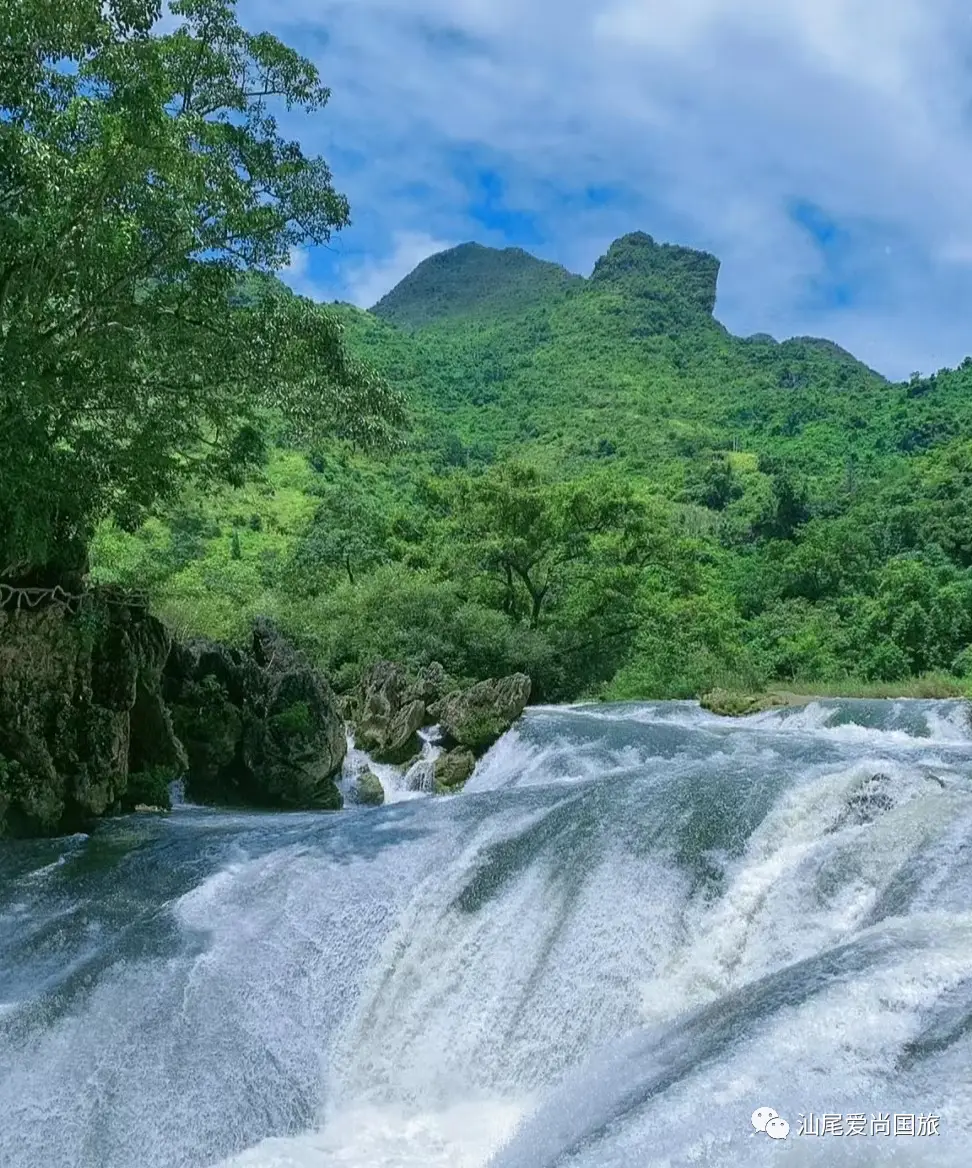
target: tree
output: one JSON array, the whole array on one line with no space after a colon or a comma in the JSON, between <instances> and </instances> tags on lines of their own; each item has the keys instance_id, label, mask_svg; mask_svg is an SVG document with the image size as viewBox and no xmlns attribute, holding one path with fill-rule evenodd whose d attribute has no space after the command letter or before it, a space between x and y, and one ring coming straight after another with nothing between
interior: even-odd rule
<instances>
[{"instance_id":1,"label":"tree","mask_svg":"<svg viewBox=\"0 0 972 1168\"><path fill-rule=\"evenodd\" d=\"M350 585L354 586L361 574L387 560L388 522L372 491L351 478L335 484L325 491L311 526L302 539L294 555L291 578L302 591L312 595L320 591L321 581L338 573L345 575Z\"/></svg>"},{"instance_id":2,"label":"tree","mask_svg":"<svg viewBox=\"0 0 972 1168\"><path fill-rule=\"evenodd\" d=\"M312 64L268 34L251 34L239 27L232 0L177 0L170 9L182 24L172 32L157 32L158 0L10 0L0 11L0 337L0 576L28 579L82 571L93 524L109 514L130 525L191 476L239 481L263 455L262 431L268 415L284 413L296 434L335 433L365 444L386 441L403 417L400 397L346 354L339 326L325 310L266 279L258 296L233 297L245 274L281 270L294 248L323 242L349 221L347 202L333 187L328 166L278 134L274 107L320 111L329 96Z\"/></svg>"},{"instance_id":3,"label":"tree","mask_svg":"<svg viewBox=\"0 0 972 1168\"><path fill-rule=\"evenodd\" d=\"M557 483L547 480L536 468L514 463L501 465L476 478L458 478L452 507L458 546L464 556L471 550L476 562L500 585L502 610L515 619L523 619L534 629L540 626L545 609L553 599L563 599L569 587L576 587L591 569L636 576L648 553L648 528L646 508L621 484L609 479ZM600 590L605 598L614 594L604 578Z\"/></svg>"},{"instance_id":4,"label":"tree","mask_svg":"<svg viewBox=\"0 0 972 1168\"><path fill-rule=\"evenodd\" d=\"M723 511L736 499L740 498L744 492L743 486L737 481L729 458L723 454L717 454L712 457L702 472L699 490L699 500L710 510Z\"/></svg>"},{"instance_id":5,"label":"tree","mask_svg":"<svg viewBox=\"0 0 972 1168\"><path fill-rule=\"evenodd\" d=\"M867 670L873 676L890 679L950 667L959 652L967 646L972 629L969 614L972 609L972 581L943 558L935 561L917 554L890 559L881 569L875 594L866 607L862 631Z\"/></svg>"}]
</instances>

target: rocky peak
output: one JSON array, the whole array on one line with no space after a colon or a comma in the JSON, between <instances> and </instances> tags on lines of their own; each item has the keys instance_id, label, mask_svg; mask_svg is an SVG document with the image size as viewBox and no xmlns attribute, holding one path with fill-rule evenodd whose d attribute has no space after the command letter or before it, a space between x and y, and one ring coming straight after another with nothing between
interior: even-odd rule
<instances>
[{"instance_id":1,"label":"rocky peak","mask_svg":"<svg viewBox=\"0 0 972 1168\"><path fill-rule=\"evenodd\" d=\"M616 285L628 294L650 300L674 301L700 314L711 316L715 306L717 282L720 264L716 257L708 253L677 245L659 244L645 232L636 232L619 237L596 263L591 279L594 285Z\"/></svg>"}]
</instances>

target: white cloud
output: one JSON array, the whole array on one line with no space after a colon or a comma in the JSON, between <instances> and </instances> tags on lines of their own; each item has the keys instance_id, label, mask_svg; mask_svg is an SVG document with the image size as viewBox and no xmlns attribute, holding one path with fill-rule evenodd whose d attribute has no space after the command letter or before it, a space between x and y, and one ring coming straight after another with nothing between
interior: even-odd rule
<instances>
[{"instance_id":1,"label":"white cloud","mask_svg":"<svg viewBox=\"0 0 972 1168\"><path fill-rule=\"evenodd\" d=\"M712 250L723 260L717 313L734 332L824 333L893 375L958 362L972 347L972 284L959 261L972 234L972 72L968 67L972 20L958 0L604 0L336 0L323 9L311 0L241 0L246 23L271 29L317 60L334 97L323 116L287 126L332 162L338 185L351 199L355 222L315 264L328 265L343 297L368 304L445 239L521 243L576 270L586 270L614 236L633 229ZM795 199L817 204L850 233L849 275L859 294L845 309L814 303L813 289L827 274L825 256L789 212ZM462 169L480 165L502 176L506 209L534 218L536 241L516 237L500 213L489 219ZM591 186L613 189L614 200L584 201Z\"/></svg>"}]
</instances>

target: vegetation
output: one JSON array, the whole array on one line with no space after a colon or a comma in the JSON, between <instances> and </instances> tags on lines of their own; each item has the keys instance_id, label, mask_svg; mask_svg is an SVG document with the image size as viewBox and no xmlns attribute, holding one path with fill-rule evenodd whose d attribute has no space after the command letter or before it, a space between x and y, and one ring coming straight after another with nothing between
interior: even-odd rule
<instances>
[{"instance_id":1,"label":"vegetation","mask_svg":"<svg viewBox=\"0 0 972 1168\"><path fill-rule=\"evenodd\" d=\"M59 582L82 571L94 524L109 516L131 529L187 480L239 482L263 461L271 422L286 419L293 440L336 431L360 439L376 439L401 411L398 399L347 355L335 319L267 279L257 297L239 294L242 273L266 274L285 265L294 246L322 242L348 221L347 203L333 188L327 166L279 136L272 108L282 105L318 111L328 99L313 66L269 35L250 35L240 27L228 0L176 0L170 10L182 23L164 36L151 31L160 11L154 0L71 0L55 8L43 0L12 0L0 14L4 64L0 93L0 440L5 462L0 485L0 575Z\"/></svg>"},{"instance_id":2,"label":"vegetation","mask_svg":"<svg viewBox=\"0 0 972 1168\"><path fill-rule=\"evenodd\" d=\"M965 531L972 497L971 366L894 386L827 341L732 338L711 316L717 263L688 249L660 247L641 235L618 240L589 281L550 281L542 265L532 309L523 308L523 255L462 247L435 258L431 275L420 268L371 314L339 307L349 345L408 395L416 419L408 449L380 461L323 444L306 459L296 452L274 450L264 483L241 491L186 495L165 517L132 536L101 530L97 570L107 579L143 578L151 561L159 604L187 627L232 636L259 610L270 609L343 687L378 655L417 667L437 659L461 679L524 669L541 697L692 697L712 691L960 692L970 668L972 532ZM468 278L461 311L438 298L447 274L450 288ZM392 302L407 328L379 319ZM515 311L499 295L509 277Z\"/></svg>"},{"instance_id":3,"label":"vegetation","mask_svg":"<svg viewBox=\"0 0 972 1168\"><path fill-rule=\"evenodd\" d=\"M297 246L324 241L349 220L326 165L280 137L273 111L282 105L320 111L328 96L312 66L272 37L243 32L228 0L178 0L176 29L159 33L151 0L71 0L55 12L41 0L17 0L0 14L6 63L0 89L0 447L0 578L19 582L81 578L89 560L95 580L143 588L176 631L239 639L257 614L273 615L342 689L379 656L416 668L437 660L460 681L524 670L533 678L533 699L671 697L784 690L948 692L972 671L972 363L896 386L823 339L735 338L713 319L718 260L635 233L615 242L587 280L518 251L464 245L425 261L369 313L295 297L274 276Z\"/></svg>"}]
</instances>

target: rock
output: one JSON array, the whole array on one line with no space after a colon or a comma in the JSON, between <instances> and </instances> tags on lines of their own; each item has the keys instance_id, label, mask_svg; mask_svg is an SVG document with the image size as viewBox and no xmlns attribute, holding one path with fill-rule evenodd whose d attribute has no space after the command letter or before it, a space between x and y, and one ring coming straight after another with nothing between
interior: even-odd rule
<instances>
[{"instance_id":1,"label":"rock","mask_svg":"<svg viewBox=\"0 0 972 1168\"><path fill-rule=\"evenodd\" d=\"M122 801L122 810L137 810L147 807L157 810L171 810L170 784L172 780L171 771L166 767L154 767L146 770L129 773L127 786Z\"/></svg>"},{"instance_id":2,"label":"rock","mask_svg":"<svg viewBox=\"0 0 972 1168\"><path fill-rule=\"evenodd\" d=\"M447 689L448 681L444 667L439 662L432 662L421 670L417 678L408 683L406 694L406 700L419 700L427 707L441 698Z\"/></svg>"},{"instance_id":3,"label":"rock","mask_svg":"<svg viewBox=\"0 0 972 1168\"><path fill-rule=\"evenodd\" d=\"M888 789L891 781L889 775L879 772L868 777L848 800L847 808L850 816L860 823L870 822L879 815L894 808L894 800Z\"/></svg>"},{"instance_id":4,"label":"rock","mask_svg":"<svg viewBox=\"0 0 972 1168\"><path fill-rule=\"evenodd\" d=\"M185 750L175 733L170 713L162 694L162 675L172 647L171 636L163 624L155 619L141 623L134 632L134 644L139 665L136 676L133 703L130 711L129 774L147 772L155 773L160 787L163 783L166 794L164 805L168 806L168 782L186 772L188 761ZM156 774L160 769L167 774ZM131 791L126 795L131 802Z\"/></svg>"},{"instance_id":5,"label":"rock","mask_svg":"<svg viewBox=\"0 0 972 1168\"><path fill-rule=\"evenodd\" d=\"M861 826L872 822L880 816L892 810L894 806L894 800L888 789L892 780L887 774L878 772L867 777L850 796L845 807L828 831L830 833L848 826Z\"/></svg>"},{"instance_id":6,"label":"rock","mask_svg":"<svg viewBox=\"0 0 972 1168\"><path fill-rule=\"evenodd\" d=\"M143 769L162 768L168 779L176 777L185 760L161 702L161 675L170 642L165 628L140 605L95 591L86 593L78 607L55 602L38 609L0 611L0 835L31 836L69 832L85 828L93 818L127 806L130 775Z\"/></svg>"},{"instance_id":7,"label":"rock","mask_svg":"<svg viewBox=\"0 0 972 1168\"><path fill-rule=\"evenodd\" d=\"M354 730L356 745L361 749L368 751L378 748L384 743L386 728L401 708L407 682L404 669L393 662L379 660L362 679Z\"/></svg>"},{"instance_id":8,"label":"rock","mask_svg":"<svg viewBox=\"0 0 972 1168\"><path fill-rule=\"evenodd\" d=\"M464 746L478 756L491 746L522 714L530 695L531 681L525 674L518 673L501 679L491 679L476 684L469 689L449 696L442 702L438 720L442 729L444 742L448 745Z\"/></svg>"},{"instance_id":9,"label":"rock","mask_svg":"<svg viewBox=\"0 0 972 1168\"><path fill-rule=\"evenodd\" d=\"M353 725L358 716L358 702L356 694L341 694L336 697L338 711L343 720L346 724Z\"/></svg>"},{"instance_id":10,"label":"rock","mask_svg":"<svg viewBox=\"0 0 972 1168\"><path fill-rule=\"evenodd\" d=\"M770 692L758 694L720 689L715 689L704 695L699 700L702 708L721 716L739 717L754 714L770 709L786 706L790 704L784 695Z\"/></svg>"},{"instance_id":11,"label":"rock","mask_svg":"<svg viewBox=\"0 0 972 1168\"><path fill-rule=\"evenodd\" d=\"M424 700L410 696L408 680L404 668L389 661L379 661L363 679L354 734L356 746L372 755L378 761L400 764L418 751L417 731L427 722Z\"/></svg>"},{"instance_id":12,"label":"rock","mask_svg":"<svg viewBox=\"0 0 972 1168\"><path fill-rule=\"evenodd\" d=\"M448 790L452 790L464 784L474 771L476 760L471 750L460 746L437 757L434 764L434 782L436 789L442 788Z\"/></svg>"},{"instance_id":13,"label":"rock","mask_svg":"<svg viewBox=\"0 0 972 1168\"><path fill-rule=\"evenodd\" d=\"M417 732L425 724L426 718L425 704L421 701L416 699L403 707L390 721L386 727L382 744L371 751L375 761L396 764L406 762L415 755L418 745Z\"/></svg>"},{"instance_id":14,"label":"rock","mask_svg":"<svg viewBox=\"0 0 972 1168\"><path fill-rule=\"evenodd\" d=\"M339 772L346 752L346 736L337 701L327 681L296 652L268 621L257 621L248 652L205 641L194 642L174 653L166 670L165 696L173 712L173 725L188 754L187 796L200 802L300 809L338 809L343 801L334 779Z\"/></svg>"},{"instance_id":15,"label":"rock","mask_svg":"<svg viewBox=\"0 0 972 1168\"><path fill-rule=\"evenodd\" d=\"M383 787L378 776L368 770L358 776L354 789L355 800L358 804L373 806L383 805L385 799Z\"/></svg>"},{"instance_id":16,"label":"rock","mask_svg":"<svg viewBox=\"0 0 972 1168\"><path fill-rule=\"evenodd\" d=\"M232 782L230 775L236 764L244 729L244 710L253 708L242 699L238 706L230 697L227 689L213 672L206 672L208 663L200 653L196 666L188 678L177 687L167 685L167 697L175 731L188 754L187 791L191 790L193 800L201 802L218 801L219 794Z\"/></svg>"}]
</instances>

